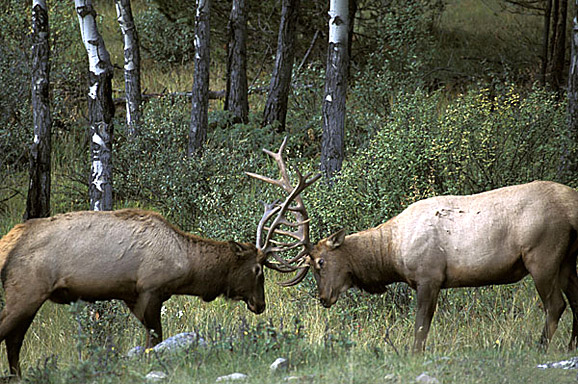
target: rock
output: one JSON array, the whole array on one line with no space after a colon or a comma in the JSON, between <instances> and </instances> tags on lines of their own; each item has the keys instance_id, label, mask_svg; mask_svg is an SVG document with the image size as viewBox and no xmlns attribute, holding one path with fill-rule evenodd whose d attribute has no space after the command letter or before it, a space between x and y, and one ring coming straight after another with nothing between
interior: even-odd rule
<instances>
[{"instance_id":1,"label":"rock","mask_svg":"<svg viewBox=\"0 0 578 384\"><path fill-rule=\"evenodd\" d=\"M247 379L248 377L247 375L240 373L234 373L229 375L218 377L216 380L216 382L237 381L243 381Z\"/></svg>"},{"instance_id":2,"label":"rock","mask_svg":"<svg viewBox=\"0 0 578 384\"><path fill-rule=\"evenodd\" d=\"M280 357L275 360L270 366L271 373L272 372L286 371L289 365L288 360Z\"/></svg>"},{"instance_id":3,"label":"rock","mask_svg":"<svg viewBox=\"0 0 578 384\"><path fill-rule=\"evenodd\" d=\"M578 369L578 357L574 357L567 360L565 360L557 362L541 364L538 365L537 368L545 369L549 368L568 369Z\"/></svg>"},{"instance_id":4,"label":"rock","mask_svg":"<svg viewBox=\"0 0 578 384\"><path fill-rule=\"evenodd\" d=\"M284 382L297 383L304 383L313 382L315 379L315 375L305 375L303 376L288 376L283 379Z\"/></svg>"},{"instance_id":5,"label":"rock","mask_svg":"<svg viewBox=\"0 0 578 384\"><path fill-rule=\"evenodd\" d=\"M417 377L416 378L416 383L425 384L438 384L440 383L439 380L431 376L424 372Z\"/></svg>"},{"instance_id":6,"label":"rock","mask_svg":"<svg viewBox=\"0 0 578 384\"><path fill-rule=\"evenodd\" d=\"M176 352L194 347L207 347L207 342L203 338L198 336L195 332L184 332L168 338L152 348L156 352L162 353L169 352ZM147 350L141 346L136 346L127 352L127 357L134 357L143 355Z\"/></svg>"},{"instance_id":7,"label":"rock","mask_svg":"<svg viewBox=\"0 0 578 384\"><path fill-rule=\"evenodd\" d=\"M130 349L127 353L127 357L131 358L142 355L144 353L145 349L144 347L140 346L135 346L134 348Z\"/></svg>"},{"instance_id":8,"label":"rock","mask_svg":"<svg viewBox=\"0 0 578 384\"><path fill-rule=\"evenodd\" d=\"M206 341L202 338L198 336L195 332L184 332L168 338L155 346L153 349L158 352L174 352L196 346L202 347L206 347L207 345Z\"/></svg>"},{"instance_id":9,"label":"rock","mask_svg":"<svg viewBox=\"0 0 578 384\"><path fill-rule=\"evenodd\" d=\"M167 379L168 375L165 373L161 371L150 371L145 377L147 382L160 382L166 379Z\"/></svg>"}]
</instances>

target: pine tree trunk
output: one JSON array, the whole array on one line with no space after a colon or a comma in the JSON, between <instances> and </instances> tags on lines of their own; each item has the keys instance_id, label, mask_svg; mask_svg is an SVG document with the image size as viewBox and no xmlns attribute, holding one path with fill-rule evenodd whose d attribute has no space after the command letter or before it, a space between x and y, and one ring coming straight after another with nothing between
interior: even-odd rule
<instances>
[{"instance_id":1,"label":"pine tree trunk","mask_svg":"<svg viewBox=\"0 0 578 384\"><path fill-rule=\"evenodd\" d=\"M126 121L129 135L133 136L139 133L139 128L141 121L141 113L140 109L142 100L142 95L140 81L140 51L138 35L134 21L131 8L130 0L115 0L117 14L117 18L124 40L124 72L126 100Z\"/></svg>"},{"instance_id":2,"label":"pine tree trunk","mask_svg":"<svg viewBox=\"0 0 578 384\"><path fill-rule=\"evenodd\" d=\"M557 10L555 9L557 13L555 33L553 35L552 70L552 85L556 90L560 90L563 82L565 63L566 41L566 26L568 2L567 0L559 0L559 5Z\"/></svg>"},{"instance_id":3,"label":"pine tree trunk","mask_svg":"<svg viewBox=\"0 0 578 384\"><path fill-rule=\"evenodd\" d=\"M89 181L90 210L112 210L113 203L112 196L112 147L113 129L112 120L114 113L114 106L111 83L113 74L110 57L105 47L103 39L98 32L95 18L96 14L91 0L75 0L75 4L80 26L82 38L88 55L89 67L88 79L89 83L88 104L88 111L91 160L91 169Z\"/></svg>"},{"instance_id":4,"label":"pine tree trunk","mask_svg":"<svg viewBox=\"0 0 578 384\"><path fill-rule=\"evenodd\" d=\"M321 154L321 170L326 178L330 179L341 170L344 154L344 134L346 107L347 77L349 63L348 40L348 18L348 0L330 0L329 42L326 72L325 95L322 108L323 130Z\"/></svg>"},{"instance_id":5,"label":"pine tree trunk","mask_svg":"<svg viewBox=\"0 0 578 384\"><path fill-rule=\"evenodd\" d=\"M233 0L232 8L229 20L228 31L229 35L227 73L226 96L224 109L232 112L236 122L248 123L248 87L246 71L246 42L247 34L246 11L246 4L245 0Z\"/></svg>"},{"instance_id":6,"label":"pine tree trunk","mask_svg":"<svg viewBox=\"0 0 578 384\"><path fill-rule=\"evenodd\" d=\"M288 96L291 88L291 82L294 58L295 34L300 4L300 0L283 0L282 5L282 13L278 38L278 43L275 66L272 75L268 96L264 110L263 125L273 124L277 120L279 123L278 132L285 129L288 100Z\"/></svg>"},{"instance_id":7,"label":"pine tree trunk","mask_svg":"<svg viewBox=\"0 0 578 384\"><path fill-rule=\"evenodd\" d=\"M574 141L578 140L578 0L576 0L574 11L573 26L571 36L571 56L568 79L568 119L570 139ZM561 179L564 181L569 174L576 172L577 166L575 157L566 147L563 153L563 157L561 163Z\"/></svg>"},{"instance_id":8,"label":"pine tree trunk","mask_svg":"<svg viewBox=\"0 0 578 384\"><path fill-rule=\"evenodd\" d=\"M52 122L50 110L49 93L50 64L49 27L48 14L45 0L34 0L32 11L32 37L33 41L32 50L32 101L34 132L34 140L30 150L30 180L24 220L39 217L46 217L50 215L51 162L51 130Z\"/></svg>"},{"instance_id":9,"label":"pine tree trunk","mask_svg":"<svg viewBox=\"0 0 578 384\"><path fill-rule=\"evenodd\" d=\"M549 40L550 27L552 4L552 0L547 0L545 5L544 16L544 20L542 48L542 62L540 78L540 82L542 86L546 86L546 80L548 64Z\"/></svg>"},{"instance_id":10,"label":"pine tree trunk","mask_svg":"<svg viewBox=\"0 0 578 384\"><path fill-rule=\"evenodd\" d=\"M198 0L195 22L195 34L194 81L192 89L192 107L188 149L189 157L200 152L206 140L208 128L209 85L210 45L210 0Z\"/></svg>"}]
</instances>

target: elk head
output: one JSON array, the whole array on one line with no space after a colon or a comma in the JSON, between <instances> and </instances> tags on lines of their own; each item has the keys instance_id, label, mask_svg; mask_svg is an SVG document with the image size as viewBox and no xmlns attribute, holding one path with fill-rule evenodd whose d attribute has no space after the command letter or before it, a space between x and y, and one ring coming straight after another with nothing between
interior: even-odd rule
<instances>
[{"instance_id":1,"label":"elk head","mask_svg":"<svg viewBox=\"0 0 578 384\"><path fill-rule=\"evenodd\" d=\"M337 300L339 296L353 285L347 255L344 254L345 250L342 246L345 239L345 229L343 229L320 241L314 246L310 253L310 258L309 262L312 268L314 276L318 286L319 298L323 306L327 308L331 307Z\"/></svg>"},{"instance_id":2,"label":"elk head","mask_svg":"<svg viewBox=\"0 0 578 384\"><path fill-rule=\"evenodd\" d=\"M321 177L320 173L314 176L310 173L304 176L296 168L297 184L292 186L285 162L282 157L287 141L286 136L277 154L263 148L263 151L274 159L279 167L280 179L272 179L268 177L248 172L247 175L273 185L280 187L287 195L284 201L278 200L270 204L264 204L265 208L264 214L257 227L256 247L265 259L264 265L279 272L286 273L298 271L293 278L279 284L283 286L296 285L304 279L307 274L312 246L310 241L309 218L300 194L304 189L311 185ZM297 255L288 259L281 257L280 253L296 249L302 247ZM273 239L274 234L291 240L281 241ZM287 218L286 213L292 213L293 219ZM276 262L268 260L271 255Z\"/></svg>"},{"instance_id":3,"label":"elk head","mask_svg":"<svg viewBox=\"0 0 578 384\"><path fill-rule=\"evenodd\" d=\"M246 302L248 309L256 314L262 313L265 309L265 301L264 282L263 265L265 260L262 254L251 244L239 243L232 241L229 244L232 250L237 256L236 264L231 270L228 284L229 290L226 295L227 298L234 300L242 300Z\"/></svg>"}]
</instances>

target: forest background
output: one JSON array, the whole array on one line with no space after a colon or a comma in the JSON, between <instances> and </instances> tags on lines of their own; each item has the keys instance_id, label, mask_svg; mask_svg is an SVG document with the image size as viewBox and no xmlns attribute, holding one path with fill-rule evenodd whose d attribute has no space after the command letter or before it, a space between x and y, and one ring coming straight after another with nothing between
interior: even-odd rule
<instances>
[{"instance_id":1,"label":"forest background","mask_svg":"<svg viewBox=\"0 0 578 384\"><path fill-rule=\"evenodd\" d=\"M538 179L561 181L576 188L578 180L563 169L562 158L576 149L568 124L567 103L563 86L553 80L553 69L542 79L543 17L540 11L517 8L501 0L358 1L351 52L343 169L331 184L319 182L303 195L312 221L313 241L345 226L351 232L378 225L419 199L442 194L467 194ZM67 307L45 304L27 335L22 357L27 382L122 382L142 379L151 369L166 371L169 382L213 382L217 376L237 371L249 374L249 382L282 382L285 376L271 375L268 366L277 357L289 358L289 375L303 382L411 382L423 371L443 382L573 382L576 375L563 371L541 371L535 367L540 362L568 357L565 348L572 318L566 313L548 354L538 351L537 342L544 318L531 280L517 285L446 291L441 296L424 357L409 355L414 315L413 293L403 285L394 285L385 295L375 296L352 290L329 311L318 305L312 280L285 290L274 283L281 278L270 270L267 276L268 311L254 317L240 304L218 300L208 305L195 298L178 297L166 302L162 323L167 336L194 329L210 346L179 354L139 360L125 359L125 351L144 341L144 331L120 304L108 316L106 327L96 323L84 306ZM210 101L208 137L201 156L186 157L191 101L183 93L191 90L192 78L194 1L173 8L160 1L142 0L132 3L142 46L142 92L153 96L144 101L141 134L130 139L124 122L123 104L119 102L114 123L114 208L137 207L156 210L187 231L214 239L254 242L256 226L263 210L258 200L273 201L275 192L245 177L245 170L275 176L275 169L260 148L277 149L284 136L289 136L287 159L304 170L318 170L321 141L321 110L327 50L327 1L302 2L286 128L260 124L274 58L280 14L280 2L248 2L248 66L250 114L248 123L236 123L219 98ZM51 30L52 188L52 214L88 208L88 175L90 171L86 110L87 64L73 5L62 2L48 2ZM0 235L22 220L28 186L28 149L33 139L30 94L30 5L20 1L4 1L0 6ZM113 80L114 97L123 97L123 45L112 1L97 1L98 24L116 69ZM227 21L230 4L224 1L211 13L211 91L225 89ZM0 362L8 370L3 351Z\"/></svg>"}]
</instances>

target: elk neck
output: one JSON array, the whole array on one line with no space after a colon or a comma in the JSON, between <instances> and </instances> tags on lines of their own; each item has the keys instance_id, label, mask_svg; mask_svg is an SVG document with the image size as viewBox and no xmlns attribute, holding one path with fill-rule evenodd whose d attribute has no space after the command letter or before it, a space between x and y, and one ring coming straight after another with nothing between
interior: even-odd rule
<instances>
[{"instance_id":1,"label":"elk neck","mask_svg":"<svg viewBox=\"0 0 578 384\"><path fill-rule=\"evenodd\" d=\"M199 295L205 301L210 301L227 292L229 270L235 266L235 256L230 250L228 242L221 242L189 236L186 246L187 257L189 264L189 268L188 276L181 288L180 293Z\"/></svg>"},{"instance_id":2,"label":"elk neck","mask_svg":"<svg viewBox=\"0 0 578 384\"><path fill-rule=\"evenodd\" d=\"M397 248L394 241L395 229L395 221L393 219L379 226L347 236L343 245L344 250L348 257L354 285L370 293L383 293L388 285L394 282L404 281L399 272L397 260Z\"/></svg>"}]
</instances>

